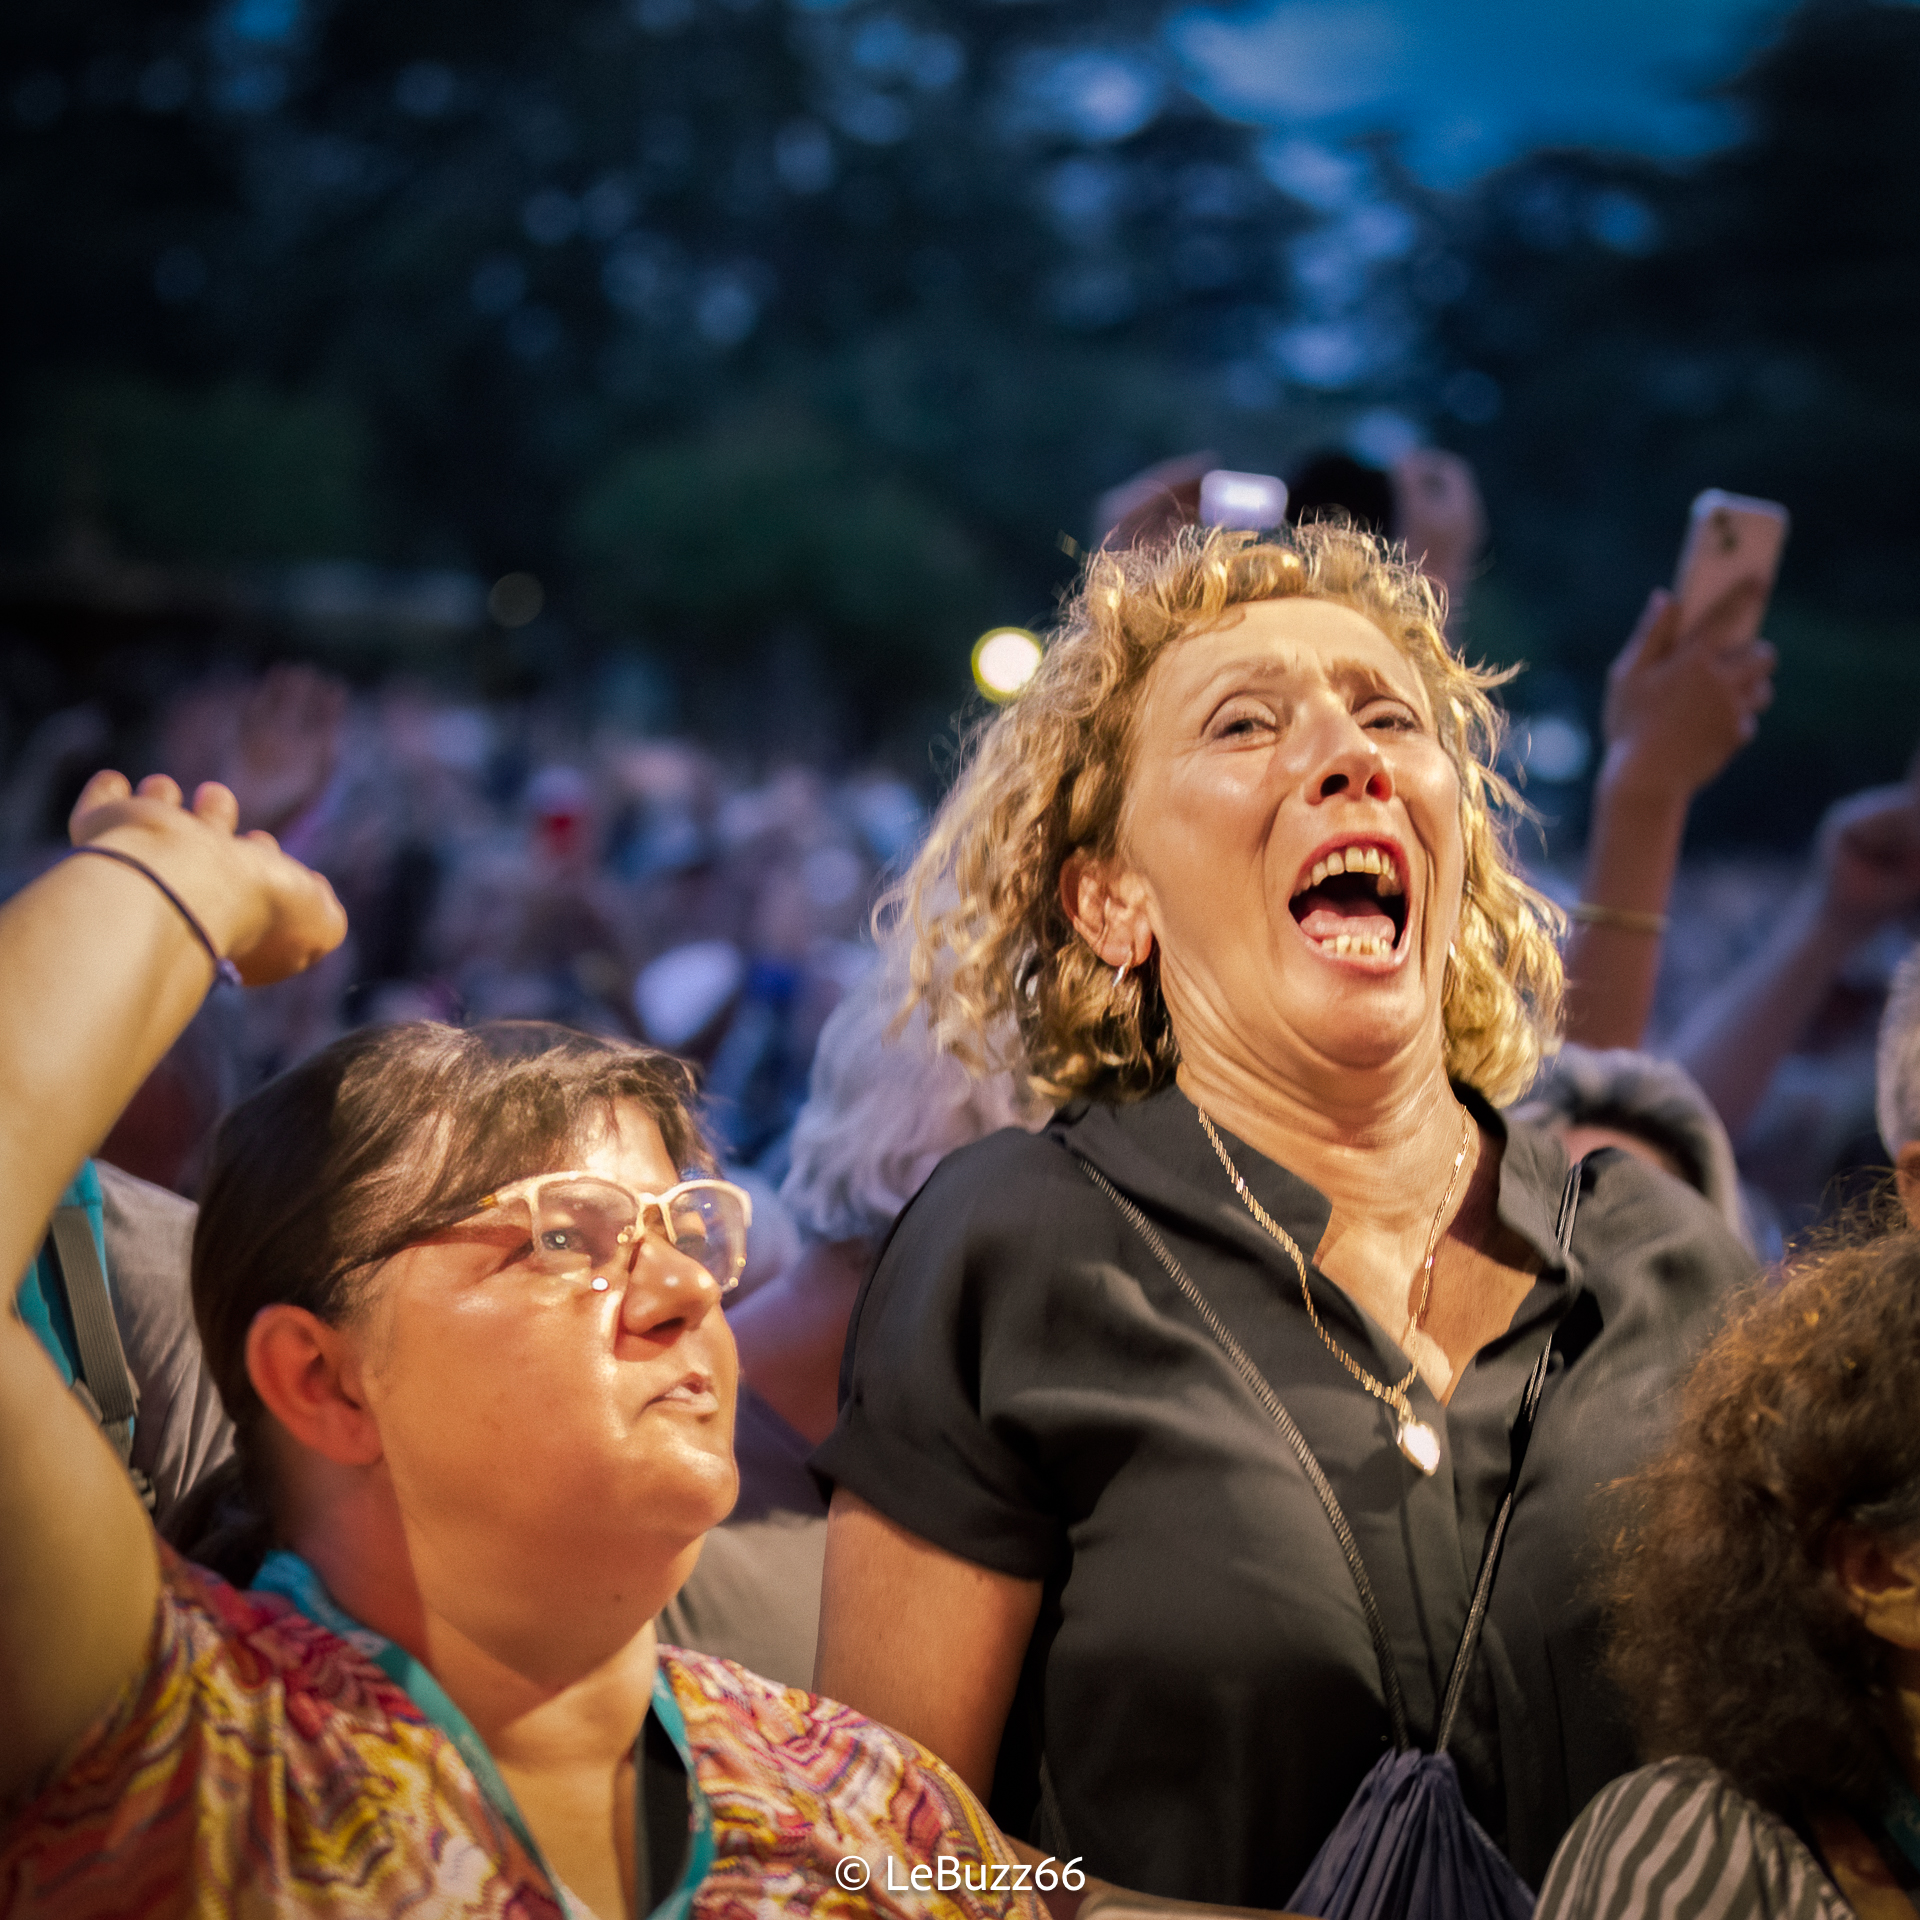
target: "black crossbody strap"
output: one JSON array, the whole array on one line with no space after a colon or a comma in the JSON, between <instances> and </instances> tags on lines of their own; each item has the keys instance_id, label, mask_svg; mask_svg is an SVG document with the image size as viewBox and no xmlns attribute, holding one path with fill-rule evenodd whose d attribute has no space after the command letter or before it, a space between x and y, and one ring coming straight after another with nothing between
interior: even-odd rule
<instances>
[{"instance_id":1,"label":"black crossbody strap","mask_svg":"<svg viewBox=\"0 0 1920 1920\"><path fill-rule=\"evenodd\" d=\"M1487 1539L1481 1570L1446 1688L1435 1743L1435 1752L1446 1751L1478 1645L1509 1521L1517 1485L1550 1360L1553 1342L1550 1334L1530 1374L1523 1397L1521 1420L1516 1437L1508 1486Z\"/></svg>"},{"instance_id":2,"label":"black crossbody strap","mask_svg":"<svg viewBox=\"0 0 1920 1920\"><path fill-rule=\"evenodd\" d=\"M1446 1751L1480 1639L1520 1477L1549 1368L1553 1344L1551 1333L1529 1376L1523 1396L1520 1420L1515 1432L1508 1485L1488 1538L1472 1602L1444 1695L1434 1751ZM1576 1161L1568 1173L1556 1222L1556 1237L1563 1256L1569 1253L1582 1183L1582 1163Z\"/></svg>"},{"instance_id":3,"label":"black crossbody strap","mask_svg":"<svg viewBox=\"0 0 1920 1920\"><path fill-rule=\"evenodd\" d=\"M1402 1752L1411 1746L1402 1688L1385 1624L1355 1537L1331 1485L1304 1436L1259 1369L1185 1271L1142 1210L1123 1195L1098 1168L1076 1155L1083 1172L1136 1228L1165 1271L1194 1308L1296 1456L1328 1518L1345 1557L1373 1643L1395 1745ZM1531 1371L1523 1395L1507 1489L1489 1534L1467 1619L1444 1694L1434 1751L1446 1750L1481 1635L1518 1484L1549 1367L1553 1341L1550 1335ZM1556 1223L1556 1238L1563 1254L1569 1252L1582 1181L1582 1165L1577 1162L1569 1172Z\"/></svg>"},{"instance_id":4,"label":"black crossbody strap","mask_svg":"<svg viewBox=\"0 0 1920 1920\"><path fill-rule=\"evenodd\" d=\"M1356 1540L1329 1481L1301 1431L1257 1367L1179 1263L1145 1214L1088 1161L1078 1160L1082 1170L1139 1232L1156 1258L1194 1308L1296 1456L1328 1518L1344 1554L1373 1643L1395 1747L1404 1752L1411 1744L1401 1684L1385 1624Z\"/></svg>"}]
</instances>

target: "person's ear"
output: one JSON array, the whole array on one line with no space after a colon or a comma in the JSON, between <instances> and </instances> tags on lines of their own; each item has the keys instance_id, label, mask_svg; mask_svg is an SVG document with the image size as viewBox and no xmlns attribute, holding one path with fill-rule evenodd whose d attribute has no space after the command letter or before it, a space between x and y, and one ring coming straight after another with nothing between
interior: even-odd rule
<instances>
[{"instance_id":1,"label":"person's ear","mask_svg":"<svg viewBox=\"0 0 1920 1920\"><path fill-rule=\"evenodd\" d=\"M1059 883L1062 906L1079 934L1107 966L1132 968L1144 965L1153 951L1153 934L1146 907L1146 889L1138 876L1110 861L1083 851L1070 854L1063 864Z\"/></svg>"},{"instance_id":2,"label":"person's ear","mask_svg":"<svg viewBox=\"0 0 1920 1920\"><path fill-rule=\"evenodd\" d=\"M294 1441L327 1459L346 1466L372 1466L383 1456L378 1426L361 1392L361 1367L357 1340L350 1330L332 1326L304 1308L280 1302L260 1310L249 1329L245 1353L248 1374L265 1407Z\"/></svg>"},{"instance_id":3,"label":"person's ear","mask_svg":"<svg viewBox=\"0 0 1920 1920\"><path fill-rule=\"evenodd\" d=\"M1905 1650L1920 1651L1920 1543L1897 1549L1863 1527L1843 1523L1833 1530L1826 1557L1851 1611L1874 1637Z\"/></svg>"},{"instance_id":4,"label":"person's ear","mask_svg":"<svg viewBox=\"0 0 1920 1920\"><path fill-rule=\"evenodd\" d=\"M1910 1226L1920 1227L1920 1140L1906 1142L1899 1150L1894 1160L1896 1185L1901 1204Z\"/></svg>"}]
</instances>

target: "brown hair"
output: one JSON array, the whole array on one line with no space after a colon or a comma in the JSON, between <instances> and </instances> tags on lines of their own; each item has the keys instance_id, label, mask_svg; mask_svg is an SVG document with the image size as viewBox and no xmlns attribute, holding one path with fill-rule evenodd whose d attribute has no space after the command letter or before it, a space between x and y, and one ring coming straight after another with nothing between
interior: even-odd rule
<instances>
[{"instance_id":1,"label":"brown hair","mask_svg":"<svg viewBox=\"0 0 1920 1920\"><path fill-rule=\"evenodd\" d=\"M1562 985L1557 909L1517 875L1499 817L1525 811L1494 765L1504 723L1489 695L1508 675L1468 665L1447 646L1440 594L1397 548L1345 524L1323 521L1271 537L1187 527L1166 545L1095 553L1031 683L970 741L966 767L891 907L912 924L912 1004L927 1005L937 1042L979 1071L997 1068L991 1035L1016 1024L1034 1090L1054 1101L1080 1092L1120 1100L1146 1094L1174 1071L1178 1049L1156 987L1156 961L1115 989L1111 969L1076 933L1059 898L1059 874L1071 853L1117 853L1141 696L1153 664L1170 644L1213 627L1240 603L1297 596L1333 600L1369 618L1416 667L1432 704L1439 740L1458 774L1465 866L1461 915L1443 1003L1447 1069L1497 1102L1518 1097L1555 1033Z\"/></svg>"},{"instance_id":2,"label":"brown hair","mask_svg":"<svg viewBox=\"0 0 1920 1920\"><path fill-rule=\"evenodd\" d=\"M1817 1257L1777 1286L1759 1288L1705 1351L1686 1389L1679 1426L1664 1455L1623 1486L1637 1518L1615 1544L1613 1671L1626 1692L1649 1754L1699 1753L1721 1767L1746 1794L1784 1814L1834 1799L1869 1803L1881 1787L1884 1716L1890 1696L1887 1648L1857 1620L1826 1557L1836 1528L1851 1523L1897 1547L1920 1534L1920 1234L1905 1232Z\"/></svg>"},{"instance_id":3,"label":"brown hair","mask_svg":"<svg viewBox=\"0 0 1920 1920\"><path fill-rule=\"evenodd\" d=\"M282 1075L229 1114L216 1135L193 1243L191 1291L205 1359L236 1429L237 1450L248 1457L264 1410L246 1370L245 1347L253 1319L268 1304L294 1303L335 1324L363 1306L374 1267L400 1250L468 1216L484 1195L517 1177L564 1168L590 1125L619 1101L635 1100L650 1112L677 1167L711 1171L713 1161L690 1113L690 1072L673 1057L541 1022L495 1022L467 1030L420 1021L354 1031Z\"/></svg>"}]
</instances>

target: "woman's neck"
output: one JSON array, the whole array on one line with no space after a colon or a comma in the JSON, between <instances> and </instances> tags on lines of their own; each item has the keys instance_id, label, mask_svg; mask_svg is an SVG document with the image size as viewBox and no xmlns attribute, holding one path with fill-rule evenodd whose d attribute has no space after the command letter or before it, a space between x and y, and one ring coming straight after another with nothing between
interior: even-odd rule
<instances>
[{"instance_id":1,"label":"woman's neck","mask_svg":"<svg viewBox=\"0 0 1920 1920\"><path fill-rule=\"evenodd\" d=\"M424 1664L504 1766L522 1740L533 1754L604 1747L610 1756L626 1751L646 1712L654 1666L653 1616L693 1569L700 1542L628 1538L599 1565L578 1535L535 1542L502 1540L473 1531L410 1528L393 1500L383 1470L375 1468L351 1488L331 1488L334 1498L312 1503L293 1540L340 1606L358 1621L401 1646Z\"/></svg>"},{"instance_id":2,"label":"woman's neck","mask_svg":"<svg viewBox=\"0 0 1920 1920\"><path fill-rule=\"evenodd\" d=\"M653 1616L692 1571L700 1544L641 1538L609 1543L597 1562L577 1531L541 1540L506 1540L485 1531L409 1529L379 1468L361 1476L352 1497L321 1502L295 1542L343 1609L420 1659L487 1748L551 1869L597 1914L612 1917L633 1911L632 1751L652 1699L657 1653Z\"/></svg>"},{"instance_id":3,"label":"woman's neck","mask_svg":"<svg viewBox=\"0 0 1920 1920\"><path fill-rule=\"evenodd\" d=\"M1325 1086L1298 1085L1278 1076L1258 1075L1240 1063L1184 1058L1176 1076L1182 1091L1214 1121L1327 1196L1336 1225L1363 1219L1376 1234L1426 1233L1467 1127L1438 1056L1418 1070L1383 1069L1379 1073L1330 1075Z\"/></svg>"}]
</instances>

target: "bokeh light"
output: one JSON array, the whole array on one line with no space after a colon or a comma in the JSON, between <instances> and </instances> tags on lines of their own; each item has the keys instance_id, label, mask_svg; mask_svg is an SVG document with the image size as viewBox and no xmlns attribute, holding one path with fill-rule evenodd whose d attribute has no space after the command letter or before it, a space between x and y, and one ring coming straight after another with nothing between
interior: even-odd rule
<instances>
[{"instance_id":1,"label":"bokeh light","mask_svg":"<svg viewBox=\"0 0 1920 1920\"><path fill-rule=\"evenodd\" d=\"M533 574L513 571L497 580L488 594L488 612L499 626L510 629L526 626L538 617L545 605L545 593L541 583Z\"/></svg>"},{"instance_id":2,"label":"bokeh light","mask_svg":"<svg viewBox=\"0 0 1920 1920\"><path fill-rule=\"evenodd\" d=\"M1040 662L1043 650L1040 641L1031 631L1018 627L997 627L980 636L972 651L972 670L977 687L990 700L1000 704L1012 699L1030 681Z\"/></svg>"}]
</instances>

